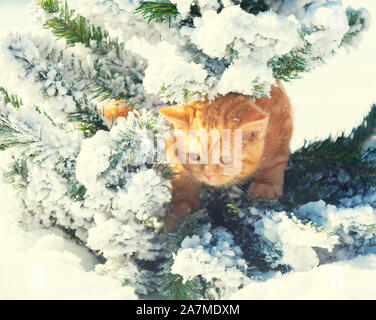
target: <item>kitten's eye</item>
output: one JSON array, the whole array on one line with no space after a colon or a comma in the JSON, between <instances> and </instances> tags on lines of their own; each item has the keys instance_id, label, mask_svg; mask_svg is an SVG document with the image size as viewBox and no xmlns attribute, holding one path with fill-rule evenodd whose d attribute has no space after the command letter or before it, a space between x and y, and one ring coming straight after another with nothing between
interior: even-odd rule
<instances>
[{"instance_id":1,"label":"kitten's eye","mask_svg":"<svg viewBox=\"0 0 376 320\"><path fill-rule=\"evenodd\" d=\"M199 161L200 159L200 155L196 153L189 153L188 156L190 160L196 162L194 161Z\"/></svg>"},{"instance_id":2,"label":"kitten's eye","mask_svg":"<svg viewBox=\"0 0 376 320\"><path fill-rule=\"evenodd\" d=\"M234 160L233 157L229 156L221 156L220 159L221 163L225 165L229 165L233 163Z\"/></svg>"}]
</instances>

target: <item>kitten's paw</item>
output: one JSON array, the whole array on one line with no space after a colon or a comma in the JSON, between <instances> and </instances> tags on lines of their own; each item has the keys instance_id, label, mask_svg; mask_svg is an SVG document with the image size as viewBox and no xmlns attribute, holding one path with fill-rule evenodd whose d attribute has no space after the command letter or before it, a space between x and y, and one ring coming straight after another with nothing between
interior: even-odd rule
<instances>
[{"instance_id":1,"label":"kitten's paw","mask_svg":"<svg viewBox=\"0 0 376 320\"><path fill-rule=\"evenodd\" d=\"M178 218L174 216L170 215L164 218L164 228L166 232L171 232L175 230L177 226L177 220Z\"/></svg>"},{"instance_id":2,"label":"kitten's paw","mask_svg":"<svg viewBox=\"0 0 376 320\"><path fill-rule=\"evenodd\" d=\"M253 182L250 186L248 190L251 194L252 192L253 196L266 199L271 199L280 197L283 193L282 194L282 189L280 186L272 184Z\"/></svg>"},{"instance_id":3,"label":"kitten's paw","mask_svg":"<svg viewBox=\"0 0 376 320\"><path fill-rule=\"evenodd\" d=\"M181 202L177 205L174 205L171 212L168 216L166 216L164 220L165 224L165 230L168 232L174 231L180 219L193 213L194 210L193 210L191 205L187 202Z\"/></svg>"},{"instance_id":4,"label":"kitten's paw","mask_svg":"<svg viewBox=\"0 0 376 320\"><path fill-rule=\"evenodd\" d=\"M184 217L189 215L193 213L193 211L194 211L192 207L193 207L189 202L183 201L176 204L174 205L171 212L171 215L173 215L177 217Z\"/></svg>"}]
</instances>

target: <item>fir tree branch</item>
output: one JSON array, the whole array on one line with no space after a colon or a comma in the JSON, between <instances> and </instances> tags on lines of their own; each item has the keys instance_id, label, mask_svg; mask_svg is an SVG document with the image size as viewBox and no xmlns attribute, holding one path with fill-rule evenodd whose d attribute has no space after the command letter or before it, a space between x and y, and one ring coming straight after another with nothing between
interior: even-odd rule
<instances>
[{"instance_id":1,"label":"fir tree branch","mask_svg":"<svg viewBox=\"0 0 376 320\"><path fill-rule=\"evenodd\" d=\"M13 165L10 171L4 173L3 177L6 183L13 184L17 182L17 187L27 187L27 158L40 163L50 156L43 154L41 142L40 132L36 132L28 125L15 120L10 117L12 113L5 109L5 107L0 106L0 151L20 145L23 145L22 158L16 160ZM69 187L68 194L72 200L77 201L82 200L86 192L86 188L76 180L74 169L75 167L75 162L66 158L60 158L59 160L62 166L57 169L58 173L68 181L72 181ZM19 107L21 99L15 95L10 96L4 87L0 87L0 94L3 94L5 104L10 103L18 110L14 112L22 112ZM41 111L39 107L34 106L34 111L38 114L45 117L52 126L56 127L56 125L51 117L46 113ZM16 175L22 178L16 180Z\"/></svg>"},{"instance_id":2,"label":"fir tree branch","mask_svg":"<svg viewBox=\"0 0 376 320\"><path fill-rule=\"evenodd\" d=\"M311 143L307 146L305 145L297 152L303 156L320 158L324 160L345 161L351 160L353 159L360 160L362 144L373 134L376 127L376 105L373 105L370 111L358 127L354 128L351 133L347 136L343 134L338 137L334 140L330 137L324 140Z\"/></svg>"},{"instance_id":3,"label":"fir tree branch","mask_svg":"<svg viewBox=\"0 0 376 320\"><path fill-rule=\"evenodd\" d=\"M120 62L123 58L124 44L120 43L117 39L111 39L106 31L103 31L101 27L97 27L89 22L85 17L76 14L74 10L69 9L66 1L60 0L40 0L40 6L50 15L43 27L51 30L52 34L59 39L64 38L69 46L73 46L77 43L81 43L90 49L98 57L93 60L93 69L96 73L91 76L91 83L88 88L91 94L91 98L99 101L103 101L111 98L120 100L127 99L131 97L127 94L128 88L124 73L124 69ZM113 89L108 87L107 83L114 79L119 75L123 77L123 84L124 90L114 93ZM111 66L106 64L106 56L110 56L113 51L119 61L114 61L113 57L108 58Z\"/></svg>"},{"instance_id":4,"label":"fir tree branch","mask_svg":"<svg viewBox=\"0 0 376 320\"><path fill-rule=\"evenodd\" d=\"M234 3L235 4L240 4L240 6L243 10L247 12L255 15L261 12L264 12L268 10L269 9L267 3L266 5L265 0L235 0Z\"/></svg>"},{"instance_id":5,"label":"fir tree branch","mask_svg":"<svg viewBox=\"0 0 376 320\"><path fill-rule=\"evenodd\" d=\"M59 11L59 2L56 0L40 0L38 3L45 11L51 14L60 12Z\"/></svg>"},{"instance_id":6,"label":"fir tree branch","mask_svg":"<svg viewBox=\"0 0 376 320\"><path fill-rule=\"evenodd\" d=\"M353 44L354 40L359 34L360 33L366 29L366 21L362 15L362 10L356 10L349 7L346 11L348 22L350 28L349 30L344 36L341 43L341 46L344 46Z\"/></svg>"},{"instance_id":7,"label":"fir tree branch","mask_svg":"<svg viewBox=\"0 0 376 320\"><path fill-rule=\"evenodd\" d=\"M162 296L165 300L196 300L204 298L205 292L205 286L202 280L197 276L190 280L184 281L181 275L171 273L171 266L174 260L171 258L162 266L163 270L159 273L162 275L162 279L161 284L158 291Z\"/></svg>"},{"instance_id":8,"label":"fir tree branch","mask_svg":"<svg viewBox=\"0 0 376 320\"><path fill-rule=\"evenodd\" d=\"M69 197L75 201L79 201L83 200L86 192L86 190L85 186L84 186L78 182L76 182L71 185L68 192Z\"/></svg>"},{"instance_id":9,"label":"fir tree branch","mask_svg":"<svg viewBox=\"0 0 376 320\"><path fill-rule=\"evenodd\" d=\"M103 130L108 131L109 129L103 120L102 116L100 116L97 112L92 110L88 108L83 109L79 108L80 109L74 112L70 112L67 117L68 122L73 123L75 128L83 131L86 137L90 137L94 135L98 130Z\"/></svg>"},{"instance_id":10,"label":"fir tree branch","mask_svg":"<svg viewBox=\"0 0 376 320\"><path fill-rule=\"evenodd\" d=\"M308 59L310 52L310 44L306 42L302 39L305 43L303 47L293 49L289 54L284 55L280 57L275 57L268 61L268 65L273 71L274 77L281 80L288 81L301 78L301 74L309 71Z\"/></svg>"},{"instance_id":11,"label":"fir tree branch","mask_svg":"<svg viewBox=\"0 0 376 320\"><path fill-rule=\"evenodd\" d=\"M321 141L317 141L309 144L305 143L303 147L296 151L291 155L289 164L286 171L285 186L286 191L284 198L285 204L291 209L301 204L322 199L335 204L338 199L348 196L355 192L363 192L369 188L376 186L376 150L373 148L369 150L363 151L362 147L365 141L374 133L376 122L376 105L373 105L369 113L358 127L354 128L351 133L347 136L343 134L335 139L330 137ZM299 187L297 188L297 179Z\"/></svg>"},{"instance_id":12,"label":"fir tree branch","mask_svg":"<svg viewBox=\"0 0 376 320\"><path fill-rule=\"evenodd\" d=\"M102 29L91 24L87 19L80 15L76 15L74 10L69 9L66 0L64 5L61 0L42 0L40 3L41 7L49 13L53 13L58 14L58 16L54 16L45 23L44 27L51 29L53 34L58 38L65 38L68 45L72 46L76 43L81 43L95 51L102 53L107 53L115 49L118 56L121 49L121 46L117 40L110 39L107 32L102 31ZM96 45L92 46L91 41L94 41Z\"/></svg>"},{"instance_id":13,"label":"fir tree branch","mask_svg":"<svg viewBox=\"0 0 376 320\"><path fill-rule=\"evenodd\" d=\"M311 34L313 30L306 29L302 29L300 35L302 45L296 48L292 49L289 53L279 57L275 57L268 61L268 66L272 68L274 77L281 80L288 81L301 78L301 74L308 72L311 70L309 61L316 61L325 62L319 57L312 56L311 45L305 38L305 36ZM340 47L346 45L350 45L358 35L361 32L366 28L365 24L365 20L361 15L361 11L348 8L346 12L347 17L350 28L348 32L344 36L340 45Z\"/></svg>"},{"instance_id":14,"label":"fir tree branch","mask_svg":"<svg viewBox=\"0 0 376 320\"><path fill-rule=\"evenodd\" d=\"M9 114L8 110L4 109L4 106L0 106L0 151L19 145L27 145L37 141L37 140L31 131L26 127L21 127L12 123L9 118ZM5 105L10 104L18 110L22 104L22 100L18 96L14 95L9 95L6 89L0 86L0 93L3 97Z\"/></svg>"},{"instance_id":15,"label":"fir tree branch","mask_svg":"<svg viewBox=\"0 0 376 320\"><path fill-rule=\"evenodd\" d=\"M9 171L3 172L2 176L4 183L9 184L13 184L16 188L20 190L24 190L27 186L28 180L27 181L28 175L27 163L25 159L17 159L12 165Z\"/></svg>"},{"instance_id":16,"label":"fir tree branch","mask_svg":"<svg viewBox=\"0 0 376 320\"><path fill-rule=\"evenodd\" d=\"M19 145L27 145L36 141L27 139L26 137L22 135L22 132L18 131L17 130L17 129L11 126L9 122L6 122L4 118L3 120L0 115L0 151ZM19 138L22 136L24 139Z\"/></svg>"},{"instance_id":17,"label":"fir tree branch","mask_svg":"<svg viewBox=\"0 0 376 320\"><path fill-rule=\"evenodd\" d=\"M176 5L167 0L162 0L158 1L144 1L135 11L135 13L140 13L144 18L148 20L149 24L153 19L157 22L164 22L168 21L170 26L172 19L176 17L179 13Z\"/></svg>"},{"instance_id":18,"label":"fir tree branch","mask_svg":"<svg viewBox=\"0 0 376 320\"><path fill-rule=\"evenodd\" d=\"M0 92L2 95L4 99L5 104L11 103L9 104L13 105L17 109L23 104L21 99L18 96L14 95L9 95L7 91L6 91L4 87L0 87Z\"/></svg>"},{"instance_id":19,"label":"fir tree branch","mask_svg":"<svg viewBox=\"0 0 376 320\"><path fill-rule=\"evenodd\" d=\"M67 115L68 122L73 122L76 128L84 131L85 136L92 136L98 130L109 130L105 124L102 116L100 116L95 105L91 103L85 93L81 94L84 97L77 99L74 93L77 91L77 84L80 80L74 81L65 76L63 72L72 72L71 69L65 70L61 68L62 63L62 56L54 50L48 55L46 64L41 64L36 60L31 58L18 46L18 42L7 47L17 61L22 62L23 67L28 74L34 75L35 81L44 84L42 91L43 96L49 97L48 90L51 88L56 91L55 82L59 82L63 83L65 91L63 95L71 97L74 102L76 107L76 111L70 112ZM10 101L16 108L21 104L22 100L16 97L10 96L6 93L5 98L5 102ZM55 126L57 125L51 117L37 106L33 107L38 113L42 114ZM53 83L47 74L51 73L55 75ZM64 123L59 123L58 125L64 126ZM99 87L101 82L95 84Z\"/></svg>"},{"instance_id":20,"label":"fir tree branch","mask_svg":"<svg viewBox=\"0 0 376 320\"><path fill-rule=\"evenodd\" d=\"M161 0L157 1L144 1L134 12L141 14L149 22L154 21L163 23L168 21L170 26L173 19L177 17L180 14L177 8L176 4L172 3L168 0ZM233 2L236 4L240 4L240 7L247 12L253 14L257 14L268 10L268 6L266 5L264 0L238 0ZM183 20L179 24L180 26L185 25L193 25L192 17L201 17L200 7L196 4L192 4L190 12L191 17ZM218 13L223 9L223 5L220 5L217 11Z\"/></svg>"},{"instance_id":21,"label":"fir tree branch","mask_svg":"<svg viewBox=\"0 0 376 320\"><path fill-rule=\"evenodd\" d=\"M48 115L45 111L41 111L39 107L38 106L34 106L34 110L40 114L44 115L50 122L53 126L57 126L56 124L50 115Z\"/></svg>"}]
</instances>

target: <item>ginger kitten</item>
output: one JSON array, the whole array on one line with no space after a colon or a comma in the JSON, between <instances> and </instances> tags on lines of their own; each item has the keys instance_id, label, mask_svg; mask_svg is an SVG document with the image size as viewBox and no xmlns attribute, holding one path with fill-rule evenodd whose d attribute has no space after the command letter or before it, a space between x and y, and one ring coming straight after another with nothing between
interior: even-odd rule
<instances>
[{"instance_id":1,"label":"ginger kitten","mask_svg":"<svg viewBox=\"0 0 376 320\"><path fill-rule=\"evenodd\" d=\"M200 207L198 184L203 183L216 187L235 184L246 180L252 176L254 180L247 191L255 196L263 198L274 198L282 195L285 168L289 157L289 145L293 128L291 109L290 103L285 91L277 80L277 86L272 86L270 98L260 98L255 101L243 95L231 93L224 96L219 96L212 102L202 101L191 102L187 105L177 105L163 108L158 111L172 124L174 129L174 136L171 140L166 142L166 152L167 158L177 174L172 181L173 192L172 197L172 210L170 214L165 220L165 227L168 232L176 228L176 220L192 213Z\"/></svg>"}]
</instances>

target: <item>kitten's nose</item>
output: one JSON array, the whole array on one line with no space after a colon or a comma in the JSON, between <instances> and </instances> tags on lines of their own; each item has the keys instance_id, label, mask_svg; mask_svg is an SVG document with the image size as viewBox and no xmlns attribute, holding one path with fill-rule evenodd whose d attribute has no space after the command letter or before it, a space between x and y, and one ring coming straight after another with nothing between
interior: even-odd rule
<instances>
[{"instance_id":1,"label":"kitten's nose","mask_svg":"<svg viewBox=\"0 0 376 320\"><path fill-rule=\"evenodd\" d=\"M204 176L209 180L211 179L212 175L205 173L204 172Z\"/></svg>"}]
</instances>

